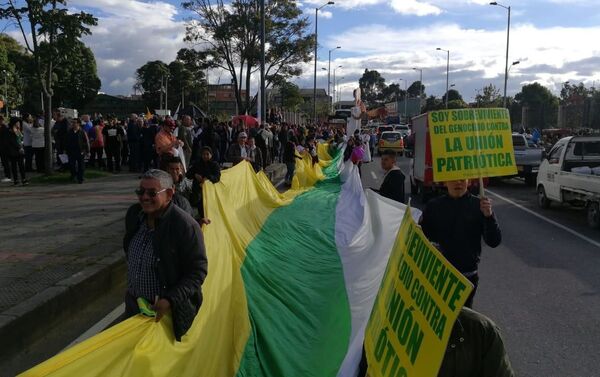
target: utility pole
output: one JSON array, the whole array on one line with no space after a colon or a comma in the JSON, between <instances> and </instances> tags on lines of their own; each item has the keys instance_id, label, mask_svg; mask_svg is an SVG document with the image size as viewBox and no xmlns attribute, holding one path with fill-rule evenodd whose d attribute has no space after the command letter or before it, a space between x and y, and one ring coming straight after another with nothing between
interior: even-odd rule
<instances>
[{"instance_id":1,"label":"utility pole","mask_svg":"<svg viewBox=\"0 0 600 377\"><path fill-rule=\"evenodd\" d=\"M313 98L313 122L316 123L317 119L316 105L316 101L317 95L316 96L317 86L317 71L318 49L318 11L328 5L332 5L335 3L332 1L330 1L320 7L315 8L315 33L314 56L314 75Z\"/></svg>"},{"instance_id":2,"label":"utility pole","mask_svg":"<svg viewBox=\"0 0 600 377\"><path fill-rule=\"evenodd\" d=\"M499 6L507 10L508 14L507 29L506 57L505 64L504 91L503 106L505 109L507 105L507 90L508 72L509 68L508 64L509 58L509 50L510 32L511 10L510 6L507 7L495 1L490 3L490 5Z\"/></svg>"},{"instance_id":3,"label":"utility pole","mask_svg":"<svg viewBox=\"0 0 600 377\"><path fill-rule=\"evenodd\" d=\"M261 122L266 122L266 107L267 105L266 100L265 69L265 40L266 36L265 25L265 0L260 0L260 5L261 27L260 31L261 33L261 50L260 73L260 93L261 99L260 101L261 105L259 117Z\"/></svg>"},{"instance_id":4,"label":"utility pole","mask_svg":"<svg viewBox=\"0 0 600 377\"><path fill-rule=\"evenodd\" d=\"M448 50L442 49L438 47L437 50L447 52L447 66L446 85L446 91L445 106L447 110L448 108L448 100L449 94L448 96L449 86L449 61L450 51Z\"/></svg>"},{"instance_id":5,"label":"utility pole","mask_svg":"<svg viewBox=\"0 0 600 377\"><path fill-rule=\"evenodd\" d=\"M162 110L164 109L163 105L163 101L164 83L164 73L161 77L160 94L160 100L159 109Z\"/></svg>"}]
</instances>

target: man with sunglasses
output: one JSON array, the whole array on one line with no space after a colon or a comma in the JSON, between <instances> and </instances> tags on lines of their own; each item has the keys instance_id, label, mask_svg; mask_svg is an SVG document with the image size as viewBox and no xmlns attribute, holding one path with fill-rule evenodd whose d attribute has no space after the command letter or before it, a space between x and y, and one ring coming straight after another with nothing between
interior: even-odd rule
<instances>
[{"instance_id":1,"label":"man with sunglasses","mask_svg":"<svg viewBox=\"0 0 600 377\"><path fill-rule=\"evenodd\" d=\"M172 203L174 193L173 180L169 173L159 170L151 169L142 176L139 187L136 192L140 202L129 208L126 217L126 232L123 243L127 261L127 290L125 300L127 317L140 313L139 302L145 301L152 304L158 322L167 313L172 312L174 337L179 342L189 329L202 303L201 286L207 274L207 258L202 234L198 223L189 215Z\"/></svg>"}]
</instances>

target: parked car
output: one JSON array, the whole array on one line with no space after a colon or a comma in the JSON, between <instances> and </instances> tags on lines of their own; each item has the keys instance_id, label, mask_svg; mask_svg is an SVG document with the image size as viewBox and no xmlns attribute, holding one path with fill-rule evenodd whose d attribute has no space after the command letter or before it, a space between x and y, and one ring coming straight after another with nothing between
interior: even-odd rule
<instances>
[{"instance_id":1,"label":"parked car","mask_svg":"<svg viewBox=\"0 0 600 377\"><path fill-rule=\"evenodd\" d=\"M586 209L587 223L592 228L600 228L600 137L586 136L571 136L559 140L551 150L540 166L537 181L538 206L548 209L553 202L568 204Z\"/></svg>"},{"instance_id":2,"label":"parked car","mask_svg":"<svg viewBox=\"0 0 600 377\"><path fill-rule=\"evenodd\" d=\"M402 155L404 151L404 147L403 136L401 132L397 131L386 131L382 133L378 143L378 147L377 151L380 156L384 150L393 150L397 152Z\"/></svg>"},{"instance_id":3,"label":"parked car","mask_svg":"<svg viewBox=\"0 0 600 377\"><path fill-rule=\"evenodd\" d=\"M517 176L523 178L524 178L526 184L533 186L535 185L539 167L545 154L544 148L534 145L536 144L530 145L527 139L524 135L515 132L512 136L516 167L518 171Z\"/></svg>"}]
</instances>

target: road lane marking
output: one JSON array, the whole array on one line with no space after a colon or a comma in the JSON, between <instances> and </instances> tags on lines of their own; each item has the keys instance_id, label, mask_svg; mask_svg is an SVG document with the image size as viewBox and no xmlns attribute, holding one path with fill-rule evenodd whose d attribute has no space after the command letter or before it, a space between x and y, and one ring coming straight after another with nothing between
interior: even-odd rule
<instances>
[{"instance_id":1,"label":"road lane marking","mask_svg":"<svg viewBox=\"0 0 600 377\"><path fill-rule=\"evenodd\" d=\"M599 248L600 248L600 243L568 227L546 217L511 200L488 189L486 191L500 199L536 217L569 233Z\"/></svg>"},{"instance_id":2,"label":"road lane marking","mask_svg":"<svg viewBox=\"0 0 600 377\"><path fill-rule=\"evenodd\" d=\"M125 305L126 304L122 303L107 315L91 327L72 342L68 346L63 349L63 351L72 347L75 345L84 341L104 330L112 323L125 313Z\"/></svg>"},{"instance_id":3,"label":"road lane marking","mask_svg":"<svg viewBox=\"0 0 600 377\"><path fill-rule=\"evenodd\" d=\"M377 180L377 176L375 172L373 171L371 171L371 175L374 180Z\"/></svg>"}]
</instances>

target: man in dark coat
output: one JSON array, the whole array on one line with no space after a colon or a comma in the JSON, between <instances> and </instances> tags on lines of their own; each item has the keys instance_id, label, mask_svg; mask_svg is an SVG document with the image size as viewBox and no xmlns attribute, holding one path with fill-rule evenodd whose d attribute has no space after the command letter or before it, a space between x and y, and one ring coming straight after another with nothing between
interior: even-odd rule
<instances>
[{"instance_id":1,"label":"man in dark coat","mask_svg":"<svg viewBox=\"0 0 600 377\"><path fill-rule=\"evenodd\" d=\"M77 180L78 184L82 184L84 179L85 157L90 151L90 147L87 133L82 129L81 120L77 118L72 120L71 129L68 130L66 137L65 149L67 153L69 161L69 166L72 180Z\"/></svg>"},{"instance_id":2,"label":"man in dark coat","mask_svg":"<svg viewBox=\"0 0 600 377\"><path fill-rule=\"evenodd\" d=\"M471 308L479 282L478 267L482 250L481 245L482 238L488 246L494 248L500 245L502 237L500 228L492 209L492 203L490 199L485 197L476 197L469 193L468 188L469 180L463 180L449 181L444 183L448 190L448 194L428 202L423 212L420 224L425 235L430 241L439 244L439 248L449 262L471 281L475 287L464 306Z\"/></svg>"},{"instance_id":3,"label":"man in dark coat","mask_svg":"<svg viewBox=\"0 0 600 377\"><path fill-rule=\"evenodd\" d=\"M400 169L396 164L396 152L391 150L386 150L382 153L381 160L381 165L384 171L386 171L383 182L379 190L374 190L383 196L405 204L405 186L404 188L405 177Z\"/></svg>"},{"instance_id":4,"label":"man in dark coat","mask_svg":"<svg viewBox=\"0 0 600 377\"><path fill-rule=\"evenodd\" d=\"M127 290L125 300L127 317L141 313L139 301L145 301L152 304L152 308L156 313L157 322L167 313L172 312L174 337L179 342L190 328L202 304L201 286L206 278L208 263L202 233L198 223L190 216L171 202L174 192L172 177L168 173L160 170L152 169L144 174L136 191L140 202L130 207L126 215L126 232L123 242L127 263Z\"/></svg>"},{"instance_id":5,"label":"man in dark coat","mask_svg":"<svg viewBox=\"0 0 600 377\"><path fill-rule=\"evenodd\" d=\"M191 198L191 203L197 207L200 221L205 224L209 224L210 220L205 217L203 205L203 201L202 186L207 180L213 183L219 182L221 174L219 164L213 160L212 149L206 146L202 148L202 156L201 160L194 162L188 170L186 174L187 178L193 180Z\"/></svg>"}]
</instances>

